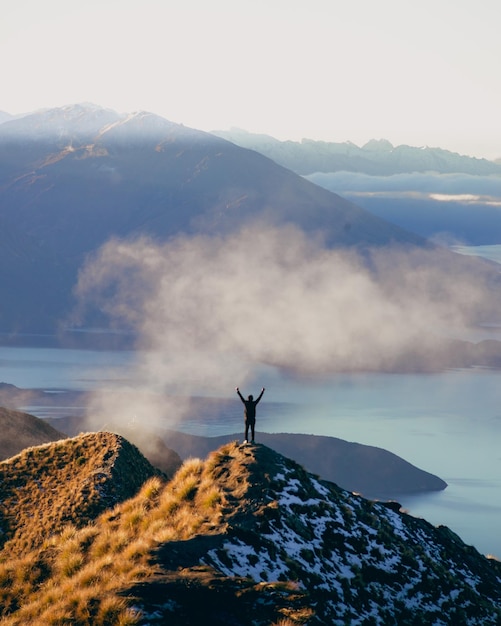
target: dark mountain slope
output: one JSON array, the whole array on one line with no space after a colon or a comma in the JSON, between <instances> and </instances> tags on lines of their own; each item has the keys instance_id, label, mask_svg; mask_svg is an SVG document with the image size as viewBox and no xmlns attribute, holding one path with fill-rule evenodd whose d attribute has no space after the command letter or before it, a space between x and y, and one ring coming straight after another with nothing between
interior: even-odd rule
<instances>
[{"instance_id":1,"label":"dark mountain slope","mask_svg":"<svg viewBox=\"0 0 501 626\"><path fill-rule=\"evenodd\" d=\"M447 485L443 480L414 466L387 450L335 438L304 434L280 433L260 433L257 440L281 454L295 460L308 470L351 491L361 493L366 497L375 498L385 498L396 497L400 494L444 490ZM168 432L164 438L168 446L173 447L184 459L193 456L205 456L213 449L239 438L237 434L215 437L200 437L177 432Z\"/></svg>"},{"instance_id":2,"label":"dark mountain slope","mask_svg":"<svg viewBox=\"0 0 501 626\"><path fill-rule=\"evenodd\" d=\"M245 150L209 134L183 127L148 113L139 113L98 129L87 122L85 131L78 130L54 137L50 124L40 140L21 133L25 125L33 121L31 117L0 126L0 145L5 146L5 129L11 132L10 141L15 142L17 124L24 141L15 147L26 160L23 175L16 178L3 174L4 185L2 200L8 207L3 213L28 226L27 231L48 245L61 244L66 253L78 254L98 246L111 235L126 236L143 231L162 237L185 231L214 227L218 230L263 213L273 221L291 221L311 230L324 229L331 244L373 243L383 245L391 241L419 244L422 240L372 216L351 203L304 180L253 151ZM40 155L35 164L31 150L34 143ZM10 162L11 149L6 156L4 151L2 162ZM37 120L37 128L45 122Z\"/></svg>"},{"instance_id":3,"label":"dark mountain slope","mask_svg":"<svg viewBox=\"0 0 501 626\"><path fill-rule=\"evenodd\" d=\"M254 151L246 150L210 134L186 128L149 113L139 113L125 117L97 107L79 105L41 112L0 125L0 330L54 330L57 321L71 308L71 291L76 282L78 269L88 253L95 250L111 237L128 237L146 234L163 240L182 232L223 232L239 227L248 220L260 218L272 223L294 223L309 232L321 232L329 245L385 245L391 242L415 246L425 245L423 240L377 218L338 196L312 184Z\"/></svg>"},{"instance_id":4,"label":"dark mountain slope","mask_svg":"<svg viewBox=\"0 0 501 626\"><path fill-rule=\"evenodd\" d=\"M15 455L22 451L25 448L66 438L67 436L50 425L44 420L42 420L32 415L9 409L0 406L0 430L1 434L0 447L0 461Z\"/></svg>"}]
</instances>

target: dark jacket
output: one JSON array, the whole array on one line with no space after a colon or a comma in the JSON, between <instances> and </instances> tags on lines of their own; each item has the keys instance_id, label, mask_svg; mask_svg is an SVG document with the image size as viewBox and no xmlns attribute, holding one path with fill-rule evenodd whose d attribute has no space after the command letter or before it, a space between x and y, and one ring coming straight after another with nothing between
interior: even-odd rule
<instances>
[{"instance_id":1,"label":"dark jacket","mask_svg":"<svg viewBox=\"0 0 501 626\"><path fill-rule=\"evenodd\" d=\"M253 400L247 399L247 400L241 395L240 391L237 391L238 394L245 407L244 411L245 419L248 421L254 421L256 416L256 406L259 402L263 395L264 391L263 389L257 399Z\"/></svg>"}]
</instances>

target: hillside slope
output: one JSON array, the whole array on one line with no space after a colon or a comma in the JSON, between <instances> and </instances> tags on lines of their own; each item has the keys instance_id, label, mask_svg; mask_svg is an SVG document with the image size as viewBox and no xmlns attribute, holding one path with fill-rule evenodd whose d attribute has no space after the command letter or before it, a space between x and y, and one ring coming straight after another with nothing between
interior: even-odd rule
<instances>
[{"instance_id":1,"label":"hillside slope","mask_svg":"<svg viewBox=\"0 0 501 626\"><path fill-rule=\"evenodd\" d=\"M76 283L78 270L86 256L112 237L130 237L145 234L162 241L179 233L223 233L239 228L250 219L260 218L271 224L293 223L308 232L322 232L329 245L384 245L392 242L416 246L424 245L424 240L373 216L348 201L309 182L254 151L246 150L210 134L187 128L150 113L143 112L125 116L98 107L77 105L37 113L0 125L0 331L53 331L72 305L72 289Z\"/></svg>"},{"instance_id":2,"label":"hillside slope","mask_svg":"<svg viewBox=\"0 0 501 626\"><path fill-rule=\"evenodd\" d=\"M46 421L40 419L32 415L0 406L0 431L2 435L0 442L0 461L6 459L19 453L25 448L63 439L67 436L52 426Z\"/></svg>"},{"instance_id":3,"label":"hillside slope","mask_svg":"<svg viewBox=\"0 0 501 626\"><path fill-rule=\"evenodd\" d=\"M0 545L6 544L5 548L11 554L40 546L48 536L60 531L68 522L78 527L84 525L115 504L133 496L147 479L160 473L123 437L109 433L101 432L87 434L76 437L25 449L19 454L0 463Z\"/></svg>"},{"instance_id":4,"label":"hillside slope","mask_svg":"<svg viewBox=\"0 0 501 626\"><path fill-rule=\"evenodd\" d=\"M427 624L484 626L499 624L501 617L501 565L484 557L445 527L437 527L401 512L397 503L377 503L361 498L306 472L302 467L263 445L245 446L230 443L213 452L206 461L188 460L169 484L156 477L147 481L136 496L102 513L86 526L62 525L37 549L0 553L0 614L2 626L70 623L74 625L141 624L244 626L270 626L288 618L287 624L329 625L372 624L381 626ZM131 479L135 473L131 467L113 481L118 486L121 478ZM41 503L23 501L27 512ZM108 451L115 445L113 438L102 446ZM46 492L44 506L54 505Z\"/></svg>"},{"instance_id":5,"label":"hillside slope","mask_svg":"<svg viewBox=\"0 0 501 626\"><path fill-rule=\"evenodd\" d=\"M14 409L0 406L0 431L3 435L0 445L0 461L18 454L26 448L79 435L82 433L84 423L81 417L67 417L43 419ZM117 433L124 437L141 451L152 465L171 478L182 462L178 453L167 446L163 440L155 433L146 429L129 426L121 429ZM11 385L0 383L0 402L15 406L19 403L33 402L41 402L58 403L53 394L47 393L40 390L23 390ZM82 402L82 395L78 392L61 392L67 398L79 398ZM101 430L101 423L96 423L93 430Z\"/></svg>"},{"instance_id":6,"label":"hillside slope","mask_svg":"<svg viewBox=\"0 0 501 626\"><path fill-rule=\"evenodd\" d=\"M400 494L443 490L448 486L441 478L416 467L394 454L384 449L348 441L333 437L291 433L265 433L259 432L258 441L287 457L296 461L310 471L329 481L334 482L347 490L360 493L366 497L383 499L396 497ZM195 456L205 457L210 451L239 438L237 434L214 437L201 437L173 431L167 431L164 437L167 445L175 449L184 458Z\"/></svg>"}]
</instances>

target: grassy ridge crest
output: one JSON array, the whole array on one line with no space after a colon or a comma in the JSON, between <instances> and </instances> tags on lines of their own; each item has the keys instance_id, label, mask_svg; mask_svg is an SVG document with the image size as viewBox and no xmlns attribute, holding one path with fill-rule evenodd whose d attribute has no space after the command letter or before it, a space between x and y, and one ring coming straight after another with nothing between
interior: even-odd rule
<instances>
[{"instance_id":1,"label":"grassy ridge crest","mask_svg":"<svg viewBox=\"0 0 501 626\"><path fill-rule=\"evenodd\" d=\"M81 527L94 519L107 508L134 495L145 481L159 472L125 438L112 433L100 432L80 435L76 437L27 448L17 455L0 463L0 544L8 554L21 554L30 549L38 547L49 537L60 531L68 523Z\"/></svg>"},{"instance_id":2,"label":"grassy ridge crest","mask_svg":"<svg viewBox=\"0 0 501 626\"><path fill-rule=\"evenodd\" d=\"M8 495L8 503L13 506L16 490L25 491L11 515L7 515L6 500L3 501L3 519L10 522L8 540L0 554L0 621L2 625L62 624L87 625L114 624L125 625L138 623L139 615L121 593L134 584L155 574L155 568L151 566L152 552L162 543L190 538L203 529L206 533L219 527L225 496L214 483L213 466L196 459L187 460L170 482L150 466L150 477L137 479L142 484L136 495L114 505L101 478L107 468L110 474L124 448L135 453L125 455L123 473L114 476L115 498L125 493L121 487L131 489L130 478L142 467L147 468L149 464L134 447L121 437L110 433L94 433L26 450L0 465L4 495ZM81 490L73 495L79 481L86 486L91 495L98 494L105 510L95 516L98 506L86 503ZM46 496L54 488L64 467L69 479L63 482L57 500ZM43 531L40 527L42 520L33 516L40 505L44 511ZM71 510L64 503L64 495L75 504ZM20 518L15 528L13 520L18 514ZM30 487L36 496L29 497ZM52 522L52 532L47 531Z\"/></svg>"}]
</instances>

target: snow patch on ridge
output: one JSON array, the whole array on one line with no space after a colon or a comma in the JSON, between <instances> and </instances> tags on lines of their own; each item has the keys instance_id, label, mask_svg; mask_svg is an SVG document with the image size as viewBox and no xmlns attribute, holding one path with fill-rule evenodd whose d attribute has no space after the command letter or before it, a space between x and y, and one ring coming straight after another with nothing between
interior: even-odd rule
<instances>
[{"instance_id":1,"label":"snow patch on ridge","mask_svg":"<svg viewBox=\"0 0 501 626\"><path fill-rule=\"evenodd\" d=\"M333 624L361 624L368 620L382 626L397 615L425 614L436 625L454 623L441 618L452 610L471 615L464 624L496 624L499 614L484 612L483 617L475 617L475 594L481 597L481 578L458 559L447 556L443 545L431 539L439 530L427 523L390 509L383 503L371 502L318 480L314 477L283 464L272 479L273 501L264 507L254 532L235 530L221 548L210 551L204 561L226 575L247 577L256 582L295 581L301 589L322 595L323 614L328 615Z\"/></svg>"}]
</instances>

